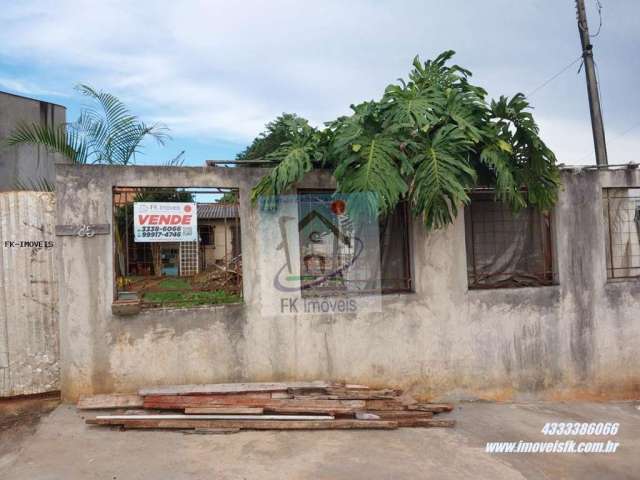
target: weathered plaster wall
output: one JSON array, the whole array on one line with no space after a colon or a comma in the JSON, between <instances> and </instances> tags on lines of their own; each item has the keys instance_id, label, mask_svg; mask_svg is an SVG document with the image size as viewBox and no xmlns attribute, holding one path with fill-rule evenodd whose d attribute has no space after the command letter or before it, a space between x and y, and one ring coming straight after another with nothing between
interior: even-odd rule
<instances>
[{"instance_id":1,"label":"weathered plaster wall","mask_svg":"<svg viewBox=\"0 0 640 480\"><path fill-rule=\"evenodd\" d=\"M640 395L640 288L639 281L607 283L601 188L608 186L640 185L640 171L563 172L564 187L554 215L558 284L552 287L474 291L467 290L464 221L462 215L448 230L427 234L419 222L411 228L415 293L384 295L382 313L319 315L269 315L261 307L268 293L261 285L268 285L278 264L269 269L274 246L261 244L256 229L265 216L249 204L248 193L262 173L259 169L60 166L57 173L58 223L110 223L112 186L187 186L239 188L244 272L244 304L180 310L149 310L131 318L111 315L113 292L113 249L110 235L91 238L57 237L61 281L60 310L62 391L69 401L86 392L134 391L140 385L250 380L341 378L356 382L399 385L418 394L454 398L578 398L587 397L626 398ZM306 178L303 187L328 186L332 179L315 173Z\"/></svg>"},{"instance_id":2,"label":"weathered plaster wall","mask_svg":"<svg viewBox=\"0 0 640 480\"><path fill-rule=\"evenodd\" d=\"M0 192L0 397L32 394L59 390L57 291L57 280L54 244L55 206L55 194L43 192Z\"/></svg>"}]
</instances>

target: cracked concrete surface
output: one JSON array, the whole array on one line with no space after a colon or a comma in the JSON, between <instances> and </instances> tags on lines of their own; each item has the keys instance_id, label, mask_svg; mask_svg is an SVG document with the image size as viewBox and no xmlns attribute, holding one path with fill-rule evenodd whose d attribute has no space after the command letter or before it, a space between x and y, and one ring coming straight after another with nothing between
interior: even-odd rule
<instances>
[{"instance_id":1,"label":"cracked concrete surface","mask_svg":"<svg viewBox=\"0 0 640 480\"><path fill-rule=\"evenodd\" d=\"M43 420L33 436L23 441L21 450L7 458L0 458L0 477L14 480L135 479L322 479L414 479L418 478L455 479L617 479L636 478L640 463L640 437L640 411L633 402L619 403L545 403L523 404L461 403L451 416L459 420L455 429L401 429L394 431L350 431L242 432L232 435L188 435L174 431L127 431L87 426L73 406L63 405ZM604 437L546 437L540 433L544 423L553 421L620 422L620 431L613 439L621 444L616 454L488 454L483 450L487 441L549 441L573 438L578 441L595 441Z\"/></svg>"}]
</instances>

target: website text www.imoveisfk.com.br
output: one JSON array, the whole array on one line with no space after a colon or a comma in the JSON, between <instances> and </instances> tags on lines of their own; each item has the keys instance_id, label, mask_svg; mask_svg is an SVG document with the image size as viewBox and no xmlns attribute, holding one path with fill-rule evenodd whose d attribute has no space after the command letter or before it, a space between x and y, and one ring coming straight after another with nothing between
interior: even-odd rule
<instances>
[{"instance_id":1,"label":"website text www.imoveisfk.com.br","mask_svg":"<svg viewBox=\"0 0 640 480\"><path fill-rule=\"evenodd\" d=\"M621 443L612 441L588 442L578 442L571 440L549 442L539 441L531 442L522 440L517 442L487 442L485 448L486 453L606 453L615 453Z\"/></svg>"}]
</instances>

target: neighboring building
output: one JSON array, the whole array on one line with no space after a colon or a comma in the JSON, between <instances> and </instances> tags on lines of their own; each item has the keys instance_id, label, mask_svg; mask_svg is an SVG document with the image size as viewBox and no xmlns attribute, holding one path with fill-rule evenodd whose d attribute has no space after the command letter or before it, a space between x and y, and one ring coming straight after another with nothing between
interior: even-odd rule
<instances>
[{"instance_id":1,"label":"neighboring building","mask_svg":"<svg viewBox=\"0 0 640 480\"><path fill-rule=\"evenodd\" d=\"M17 183L29 184L43 179L50 184L55 184L54 164L57 162L68 163L61 155L48 152L46 148L37 146L25 145L14 147L3 145L4 141L21 123L31 124L39 122L44 125L63 125L66 121L66 108L60 105L8 93L0 91L0 191L7 191L14 190Z\"/></svg>"},{"instance_id":2,"label":"neighboring building","mask_svg":"<svg viewBox=\"0 0 640 480\"><path fill-rule=\"evenodd\" d=\"M237 204L205 203L197 203L198 227L200 254L200 268L205 271L214 264L220 264L230 260L240 255L240 224Z\"/></svg>"}]
</instances>

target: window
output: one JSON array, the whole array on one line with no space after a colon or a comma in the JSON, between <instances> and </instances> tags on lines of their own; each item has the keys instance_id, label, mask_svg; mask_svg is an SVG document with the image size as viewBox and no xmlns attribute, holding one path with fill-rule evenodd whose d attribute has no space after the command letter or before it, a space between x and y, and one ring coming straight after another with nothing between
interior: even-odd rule
<instances>
[{"instance_id":1,"label":"window","mask_svg":"<svg viewBox=\"0 0 640 480\"><path fill-rule=\"evenodd\" d=\"M240 249L240 221L237 200L237 190L220 188L159 188L115 187L113 191L114 259L116 300L140 301L140 308L190 306L238 302L242 295L242 257ZM216 233L220 241L216 246Z\"/></svg>"},{"instance_id":2,"label":"window","mask_svg":"<svg viewBox=\"0 0 640 480\"><path fill-rule=\"evenodd\" d=\"M379 223L380 243L381 270L382 274L381 281L382 292L387 293L411 291L412 287L411 278L409 225L410 221L409 209L407 202L401 202L393 212L380 219Z\"/></svg>"},{"instance_id":3,"label":"window","mask_svg":"<svg viewBox=\"0 0 640 480\"><path fill-rule=\"evenodd\" d=\"M554 282L550 216L530 207L514 214L506 204L495 201L492 191L473 193L470 204L465 208L465 227L467 254L468 283L470 289L521 287L550 285Z\"/></svg>"},{"instance_id":4,"label":"window","mask_svg":"<svg viewBox=\"0 0 640 480\"><path fill-rule=\"evenodd\" d=\"M215 226L206 224L204 225L198 225L198 229L200 241L200 246L215 246Z\"/></svg>"},{"instance_id":5,"label":"window","mask_svg":"<svg viewBox=\"0 0 640 480\"><path fill-rule=\"evenodd\" d=\"M336 202L342 201L330 191L300 191L299 196L299 214L300 264L303 295L312 295L351 292L357 290L362 292L377 290L383 293L405 292L412 290L409 247L409 221L407 204L403 202L390 214L380 219L376 229L365 229L359 233L368 235L375 231L378 236L374 256L371 261L359 262L358 272L348 272L346 266L352 263L357 255L357 246L351 242L351 236L358 236L357 229L345 214L343 207L335 208ZM373 252L364 252L363 255L371 255Z\"/></svg>"},{"instance_id":6,"label":"window","mask_svg":"<svg viewBox=\"0 0 640 480\"><path fill-rule=\"evenodd\" d=\"M603 190L603 205L604 209L606 253L607 259L607 274L609 279L630 278L640 278L640 188L608 188Z\"/></svg>"}]
</instances>

